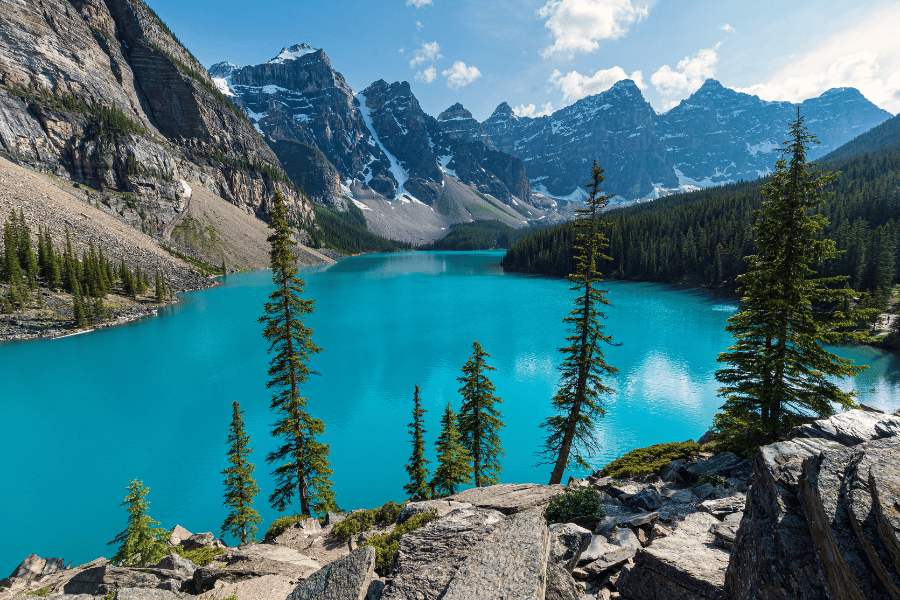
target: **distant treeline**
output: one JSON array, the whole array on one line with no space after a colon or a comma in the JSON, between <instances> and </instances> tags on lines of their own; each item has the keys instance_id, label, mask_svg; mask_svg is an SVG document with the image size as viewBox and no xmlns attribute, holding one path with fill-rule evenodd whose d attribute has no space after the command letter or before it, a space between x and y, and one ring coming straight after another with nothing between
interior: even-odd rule
<instances>
[{"instance_id":1,"label":"distant treeline","mask_svg":"<svg viewBox=\"0 0 900 600\"><path fill-rule=\"evenodd\" d=\"M452 225L450 232L444 237L429 244L418 246L418 250L443 250L462 251L500 249L508 248L512 244L535 232L537 228L523 228L517 229L496 220L478 220L470 222Z\"/></svg>"},{"instance_id":2,"label":"distant treeline","mask_svg":"<svg viewBox=\"0 0 900 600\"><path fill-rule=\"evenodd\" d=\"M389 252L412 248L411 243L387 239L368 231L365 218L360 208L350 201L347 212L334 211L319 205L314 205L316 227L309 227L305 229L310 236L312 248L330 247L345 254L359 254L365 252Z\"/></svg>"},{"instance_id":3,"label":"distant treeline","mask_svg":"<svg viewBox=\"0 0 900 600\"><path fill-rule=\"evenodd\" d=\"M683 282L688 284L733 287L737 276L746 271L744 257L756 252L752 232L753 215L764 199L758 187L768 180L742 182L692 193L669 196L652 202L609 211L604 216L612 261L600 261L599 266L606 277L668 283ZM836 241L838 248L847 251L838 258L820 266L821 276L846 275L853 289L865 291L886 290L897 280L900 222L900 147L894 146L825 164L822 169L842 172L828 190L834 193L819 210L830 221L823 235ZM501 262L506 270L562 276L571 273L573 232L571 222L536 233L512 245Z\"/></svg>"}]
</instances>

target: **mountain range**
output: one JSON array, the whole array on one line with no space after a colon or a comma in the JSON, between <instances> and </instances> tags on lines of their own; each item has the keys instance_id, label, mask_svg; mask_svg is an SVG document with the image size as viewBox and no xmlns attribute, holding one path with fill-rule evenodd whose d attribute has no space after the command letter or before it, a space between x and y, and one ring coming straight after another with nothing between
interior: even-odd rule
<instances>
[{"instance_id":1,"label":"mountain range","mask_svg":"<svg viewBox=\"0 0 900 600\"><path fill-rule=\"evenodd\" d=\"M726 88L712 79L667 113L656 114L633 81L624 79L602 93L588 96L550 115L534 118L517 116L508 103L501 103L489 118L480 123L460 104L454 104L435 118L423 112L408 83L377 81L355 95L321 49L302 44L286 47L268 63L239 68L229 62L213 65L209 70L218 88L247 113L253 125L264 135L294 180L317 201L341 210L349 198L363 210L372 229L383 235L416 241L431 238L451 224L479 218L498 218L512 225L553 222L572 217L572 203L584 198L583 186L594 158L606 171L604 191L617 194L612 203L627 204L669 194L764 176L774 168L788 123L799 108L811 130L822 143L813 150L812 159L825 154L893 116L873 104L854 88L836 88L801 103L771 102Z\"/></svg>"}]
</instances>

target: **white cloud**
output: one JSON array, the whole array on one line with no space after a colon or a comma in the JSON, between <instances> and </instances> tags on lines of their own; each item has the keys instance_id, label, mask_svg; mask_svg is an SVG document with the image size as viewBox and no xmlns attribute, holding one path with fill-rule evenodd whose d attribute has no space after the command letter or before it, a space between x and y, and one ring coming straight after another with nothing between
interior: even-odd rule
<instances>
[{"instance_id":1,"label":"white cloud","mask_svg":"<svg viewBox=\"0 0 900 600\"><path fill-rule=\"evenodd\" d=\"M413 57L409 62L410 68L415 68L421 64L427 62L433 62L443 57L440 53L440 48L437 42L424 43L417 49L413 52Z\"/></svg>"},{"instance_id":2,"label":"white cloud","mask_svg":"<svg viewBox=\"0 0 900 600\"><path fill-rule=\"evenodd\" d=\"M398 51L400 54L404 54L405 50L405 47L401 47L403 48L399 48Z\"/></svg>"},{"instance_id":3,"label":"white cloud","mask_svg":"<svg viewBox=\"0 0 900 600\"><path fill-rule=\"evenodd\" d=\"M432 0L407 0L406 6L414 6L418 9L426 5L431 5L433 4Z\"/></svg>"},{"instance_id":4,"label":"white cloud","mask_svg":"<svg viewBox=\"0 0 900 600\"><path fill-rule=\"evenodd\" d=\"M547 102L538 110L534 104L520 105L513 108L513 113L520 117L530 117L534 118L552 114L554 110L551 102Z\"/></svg>"},{"instance_id":5,"label":"white cloud","mask_svg":"<svg viewBox=\"0 0 900 600\"><path fill-rule=\"evenodd\" d=\"M462 61L455 61L452 68L442 71L442 75L447 78L447 87L451 89L458 89L471 83L482 75L478 68L474 66L469 67Z\"/></svg>"},{"instance_id":6,"label":"white cloud","mask_svg":"<svg viewBox=\"0 0 900 600\"><path fill-rule=\"evenodd\" d=\"M432 83L436 79L437 75L436 69L432 66L422 71L417 72L415 76L415 81L420 81L426 83Z\"/></svg>"},{"instance_id":7,"label":"white cloud","mask_svg":"<svg viewBox=\"0 0 900 600\"><path fill-rule=\"evenodd\" d=\"M721 30L728 32L734 32L735 30L730 24L726 23L721 26L720 27Z\"/></svg>"},{"instance_id":8,"label":"white cloud","mask_svg":"<svg viewBox=\"0 0 900 600\"><path fill-rule=\"evenodd\" d=\"M768 82L738 89L743 92L755 94L766 100L784 100L797 102L816 96L833 87L853 87L859 89L870 101L892 113L900 112L900 55L896 42L896 33L900 27L900 3L874 13L868 18L827 39L815 49L797 58L774 75Z\"/></svg>"},{"instance_id":9,"label":"white cloud","mask_svg":"<svg viewBox=\"0 0 900 600\"><path fill-rule=\"evenodd\" d=\"M649 6L640 7L633 4L632 0L549 0L537 13L540 18L546 19L544 26L551 31L554 39L554 44L541 51L543 58L553 55L559 55L570 57L576 52L589 52L598 48L599 40L619 38L626 34L630 25L639 21L649 15Z\"/></svg>"},{"instance_id":10,"label":"white cloud","mask_svg":"<svg viewBox=\"0 0 900 600\"><path fill-rule=\"evenodd\" d=\"M702 49L692 57L686 57L680 61L674 70L666 64L651 75L650 81L665 100L664 109L667 110L701 87L704 81L715 74L715 65L718 59L717 51L721 42L714 47L707 49Z\"/></svg>"},{"instance_id":11,"label":"white cloud","mask_svg":"<svg viewBox=\"0 0 900 600\"><path fill-rule=\"evenodd\" d=\"M421 31L424 27L424 25L419 21L418 20L415 24L417 31Z\"/></svg>"},{"instance_id":12,"label":"white cloud","mask_svg":"<svg viewBox=\"0 0 900 600\"><path fill-rule=\"evenodd\" d=\"M641 90L646 88L641 71L635 71L629 76L619 65L609 69L596 71L592 76L587 76L574 71L564 75L559 71L555 69L549 80L552 84L563 92L565 104L570 104L586 96L600 93L610 88L616 83L624 79L632 79Z\"/></svg>"}]
</instances>

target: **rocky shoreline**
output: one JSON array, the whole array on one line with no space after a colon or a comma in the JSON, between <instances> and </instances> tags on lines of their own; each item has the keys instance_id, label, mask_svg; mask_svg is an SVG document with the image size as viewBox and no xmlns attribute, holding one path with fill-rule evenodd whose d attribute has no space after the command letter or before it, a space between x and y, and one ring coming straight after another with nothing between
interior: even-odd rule
<instances>
[{"instance_id":1,"label":"rocky shoreline","mask_svg":"<svg viewBox=\"0 0 900 600\"><path fill-rule=\"evenodd\" d=\"M596 473L585 479L570 479L568 487L598 489L606 514L547 526L543 513L551 499L566 492L563 485L507 484L466 490L448 498L406 504L396 521L398 525L421 511L434 511L439 518L402 536L387 577L375 574L376 550L363 544L374 532L363 532L341 541L332 528L347 516L330 513L322 521L306 518L271 539L228 548L210 533L192 535L180 526L173 530L169 543L187 548L221 548L210 564L201 567L173 553L154 566L143 568L117 567L100 558L75 568L65 568L63 559L30 556L0 585L0 600L26 600L35 595L57 600L188 600L192 597L249 600L363 599L404 600L532 599L539 600L702 600L894 598L900 583L900 418L870 410L855 410L793 429L786 441L761 448L752 462L729 453L673 461L656 476L616 480Z\"/></svg>"}]
</instances>

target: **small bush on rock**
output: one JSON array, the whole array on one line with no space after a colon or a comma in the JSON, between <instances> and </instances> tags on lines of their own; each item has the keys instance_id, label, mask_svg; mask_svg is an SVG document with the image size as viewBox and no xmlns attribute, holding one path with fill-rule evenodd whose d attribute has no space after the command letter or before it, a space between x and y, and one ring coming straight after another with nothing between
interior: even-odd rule
<instances>
[{"instance_id":1,"label":"small bush on rock","mask_svg":"<svg viewBox=\"0 0 900 600\"><path fill-rule=\"evenodd\" d=\"M617 478L639 477L655 473L659 474L661 470L673 460L680 459L692 459L707 447L692 441L659 444L643 448L635 449L606 465L601 471L601 475Z\"/></svg>"},{"instance_id":2,"label":"small bush on rock","mask_svg":"<svg viewBox=\"0 0 900 600\"><path fill-rule=\"evenodd\" d=\"M710 473L703 473L699 478L695 487L699 487L707 483L715 487L728 488L729 484L724 478L719 475Z\"/></svg>"},{"instance_id":3,"label":"small bush on rock","mask_svg":"<svg viewBox=\"0 0 900 600\"><path fill-rule=\"evenodd\" d=\"M276 519L270 526L265 536L265 539L274 539L280 535L291 526L296 523L311 518L306 515L293 515Z\"/></svg>"},{"instance_id":4,"label":"small bush on rock","mask_svg":"<svg viewBox=\"0 0 900 600\"><path fill-rule=\"evenodd\" d=\"M385 527L397 521L403 506L390 501L379 508L366 510L348 515L345 519L333 526L332 533L340 539L345 540L356 534L369 530L375 527Z\"/></svg>"},{"instance_id":5,"label":"small bush on rock","mask_svg":"<svg viewBox=\"0 0 900 600\"><path fill-rule=\"evenodd\" d=\"M548 524L561 523L567 523L578 517L593 517L602 518L605 514L605 510L601 501L602 497L599 492L592 488L566 488L566 493L556 497L551 500L544 514Z\"/></svg>"},{"instance_id":6,"label":"small bush on rock","mask_svg":"<svg viewBox=\"0 0 900 600\"><path fill-rule=\"evenodd\" d=\"M374 547L376 554L375 572L382 577L388 576L394 557L397 553L401 537L405 534L421 527L439 518L436 510L432 509L430 511L416 514L387 534L374 536L361 545Z\"/></svg>"}]
</instances>

